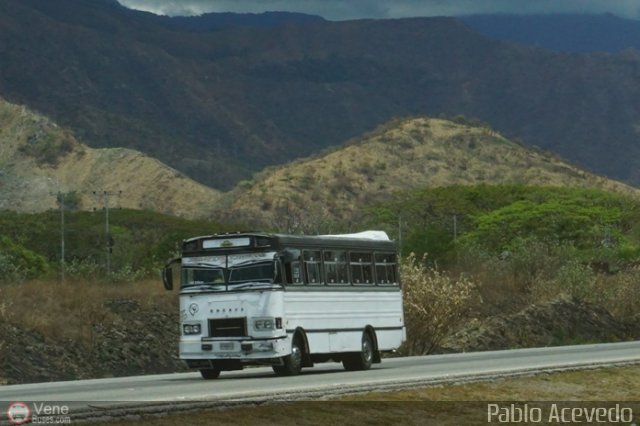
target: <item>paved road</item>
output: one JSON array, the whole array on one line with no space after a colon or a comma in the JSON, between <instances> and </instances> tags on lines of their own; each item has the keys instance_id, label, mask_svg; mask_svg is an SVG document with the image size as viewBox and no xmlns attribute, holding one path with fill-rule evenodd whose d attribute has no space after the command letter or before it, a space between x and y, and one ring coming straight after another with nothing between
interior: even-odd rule
<instances>
[{"instance_id":1,"label":"paved road","mask_svg":"<svg viewBox=\"0 0 640 426\"><path fill-rule=\"evenodd\" d=\"M438 383L456 382L550 370L580 368L587 366L640 362L640 342L635 342L528 349L385 359L367 372L347 372L337 363L320 364L313 368L305 369L299 377L276 377L270 368L252 368L236 372L223 372L218 380L203 380L198 373L185 373L20 385L0 386L0 401L5 405L15 401L64 401L74 409L108 410L112 407L130 405L167 408L179 404L209 404L224 401L279 399L315 399L339 393L399 388ZM7 410L2 406L0 414Z\"/></svg>"}]
</instances>

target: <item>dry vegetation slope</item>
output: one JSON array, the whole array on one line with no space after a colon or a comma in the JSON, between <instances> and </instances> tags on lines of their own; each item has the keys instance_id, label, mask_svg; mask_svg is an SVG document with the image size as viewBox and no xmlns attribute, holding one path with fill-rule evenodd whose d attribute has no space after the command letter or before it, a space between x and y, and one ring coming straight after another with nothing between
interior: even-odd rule
<instances>
[{"instance_id":1,"label":"dry vegetation slope","mask_svg":"<svg viewBox=\"0 0 640 426\"><path fill-rule=\"evenodd\" d=\"M488 128L463 125L446 120L429 118L412 118L390 122L358 140L349 143L340 149L263 172L251 185L242 182L232 203L232 209L246 217L258 217L273 223L275 215L284 213L312 213L315 217L344 218L368 201L381 198L394 191L425 186L467 185L483 183L523 183L544 185L592 187L633 194L640 194L638 190L624 184L594 175L562 161L553 155L524 148Z\"/></svg>"},{"instance_id":2,"label":"dry vegetation slope","mask_svg":"<svg viewBox=\"0 0 640 426\"><path fill-rule=\"evenodd\" d=\"M219 192L197 183L158 161L134 150L117 148L111 149L92 149L78 142L70 132L59 127L44 117L0 99L0 209L9 209L24 212L37 212L57 207L54 194L60 190L65 193L77 191L81 209L99 208L104 201L95 195L94 191L108 191L121 194L109 202L111 206L124 208L145 209L187 217L202 217L208 215L220 198Z\"/></svg>"}]
</instances>

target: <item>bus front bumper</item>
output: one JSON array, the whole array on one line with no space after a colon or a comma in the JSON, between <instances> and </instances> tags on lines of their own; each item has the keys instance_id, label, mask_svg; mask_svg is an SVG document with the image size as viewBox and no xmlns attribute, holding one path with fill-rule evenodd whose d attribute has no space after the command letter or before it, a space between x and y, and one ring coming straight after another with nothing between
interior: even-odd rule
<instances>
[{"instance_id":1,"label":"bus front bumper","mask_svg":"<svg viewBox=\"0 0 640 426\"><path fill-rule=\"evenodd\" d=\"M272 364L290 353L291 345L288 337L284 337L267 339L242 339L226 340L202 338L203 339L181 339L180 344L180 358L184 360L236 360L259 363L262 362Z\"/></svg>"}]
</instances>

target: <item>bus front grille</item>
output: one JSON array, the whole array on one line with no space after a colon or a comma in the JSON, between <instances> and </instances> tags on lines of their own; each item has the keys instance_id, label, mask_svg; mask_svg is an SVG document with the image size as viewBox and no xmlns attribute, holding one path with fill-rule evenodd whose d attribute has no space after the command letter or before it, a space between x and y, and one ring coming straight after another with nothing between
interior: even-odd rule
<instances>
[{"instance_id":1,"label":"bus front grille","mask_svg":"<svg viewBox=\"0 0 640 426\"><path fill-rule=\"evenodd\" d=\"M217 337L242 337L247 336L246 321L246 317L240 318L211 319L209 321L210 337L216 338Z\"/></svg>"}]
</instances>

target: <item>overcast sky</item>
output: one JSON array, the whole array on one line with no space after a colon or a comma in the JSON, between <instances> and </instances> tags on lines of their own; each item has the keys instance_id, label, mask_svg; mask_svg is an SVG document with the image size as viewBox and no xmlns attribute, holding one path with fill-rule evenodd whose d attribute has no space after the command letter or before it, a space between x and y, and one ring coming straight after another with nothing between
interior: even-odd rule
<instances>
[{"instance_id":1,"label":"overcast sky","mask_svg":"<svg viewBox=\"0 0 640 426\"><path fill-rule=\"evenodd\" d=\"M417 16L453 16L481 13L610 13L618 16L633 19L640 19L640 0L343 0L160 0L118 0L123 6L169 16L182 15L196 15L209 12L248 12L259 13L267 11L282 11L301 12L318 15L330 20L339 20L365 18L395 18Z\"/></svg>"}]
</instances>

